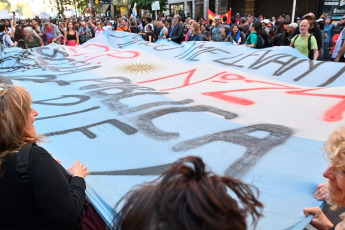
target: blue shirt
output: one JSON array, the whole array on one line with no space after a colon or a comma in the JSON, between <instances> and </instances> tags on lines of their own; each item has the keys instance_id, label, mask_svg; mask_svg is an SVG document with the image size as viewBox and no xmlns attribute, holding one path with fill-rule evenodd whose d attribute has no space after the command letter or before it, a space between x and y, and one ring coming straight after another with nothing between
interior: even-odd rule
<instances>
[{"instance_id":1,"label":"blue shirt","mask_svg":"<svg viewBox=\"0 0 345 230\"><path fill-rule=\"evenodd\" d=\"M330 43L332 38L332 35L331 34L334 27L334 24L330 23L332 24L326 25L324 27L324 32L327 34L327 38L325 39L325 43Z\"/></svg>"}]
</instances>

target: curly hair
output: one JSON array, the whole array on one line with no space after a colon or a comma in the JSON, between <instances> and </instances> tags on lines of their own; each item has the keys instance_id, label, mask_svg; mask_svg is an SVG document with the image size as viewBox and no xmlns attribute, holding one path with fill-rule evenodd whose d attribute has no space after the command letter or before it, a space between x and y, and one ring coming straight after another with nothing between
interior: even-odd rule
<instances>
[{"instance_id":1,"label":"curly hair","mask_svg":"<svg viewBox=\"0 0 345 230\"><path fill-rule=\"evenodd\" d=\"M345 126L342 126L341 128L332 132L328 139L328 140L325 141L324 148L328 158L334 165L335 167L345 169Z\"/></svg>"},{"instance_id":2,"label":"curly hair","mask_svg":"<svg viewBox=\"0 0 345 230\"><path fill-rule=\"evenodd\" d=\"M345 126L343 126L338 129L333 131L325 142L324 146L325 152L329 161L331 162L334 167L345 170ZM335 202L330 200L327 200L327 204L328 202L332 207L330 209L335 210L341 207L341 204ZM341 218L345 219L345 213L342 213L343 217Z\"/></svg>"},{"instance_id":3,"label":"curly hair","mask_svg":"<svg viewBox=\"0 0 345 230\"><path fill-rule=\"evenodd\" d=\"M122 198L116 206L116 208L124 201L124 205L114 220L114 225L116 230L171 230L175 229L202 230L243 230L247 229L246 219L248 212L252 217L252 223L255 227L258 220L262 215L261 213L263 206L257 199L258 191L255 187L245 184L235 178L218 176L206 170L204 162L198 157L189 156L181 159L176 162L155 181L142 185L138 188L131 191ZM237 198L233 198L234 194Z\"/></svg>"}]
</instances>

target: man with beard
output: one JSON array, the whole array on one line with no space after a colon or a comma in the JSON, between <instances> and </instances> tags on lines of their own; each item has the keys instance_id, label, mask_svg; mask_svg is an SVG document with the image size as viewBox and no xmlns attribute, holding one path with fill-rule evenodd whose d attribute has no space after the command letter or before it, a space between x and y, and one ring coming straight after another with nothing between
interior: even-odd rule
<instances>
[{"instance_id":1,"label":"man with beard","mask_svg":"<svg viewBox=\"0 0 345 230\"><path fill-rule=\"evenodd\" d=\"M221 30L222 24L221 26L220 16L218 15L214 18L215 22L215 25L211 27L210 31L209 40L212 41L220 41L221 37Z\"/></svg>"}]
</instances>

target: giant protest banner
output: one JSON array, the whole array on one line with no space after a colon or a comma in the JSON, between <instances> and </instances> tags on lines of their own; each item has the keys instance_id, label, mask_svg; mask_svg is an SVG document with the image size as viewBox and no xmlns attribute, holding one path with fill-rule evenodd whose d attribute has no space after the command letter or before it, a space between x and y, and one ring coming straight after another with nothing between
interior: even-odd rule
<instances>
[{"instance_id":1,"label":"giant protest banner","mask_svg":"<svg viewBox=\"0 0 345 230\"><path fill-rule=\"evenodd\" d=\"M64 167L70 167L76 159L82 161L93 173L87 177L87 195L110 226L115 213L114 206L124 194L136 185L156 178L172 163L183 156L194 155L202 157L210 169L218 174L236 177L259 188L261 201L265 204L263 216L257 228L261 230L278 229L303 229L311 220L304 217L302 209L322 204L313 198L317 185L326 181L322 175L328 164L323 155L323 142L333 130L344 124L345 96L345 66L339 63L310 61L297 51L289 47L270 48L258 50L226 43L200 42L187 42L180 45L163 40L153 43L145 42L136 34L109 31L102 35L78 47L66 47L53 44L29 50L12 48L5 51L0 73L15 84L25 86L33 96L34 108L40 113L35 122L38 132L45 135L48 141L43 146L57 158L61 160Z\"/></svg>"}]
</instances>

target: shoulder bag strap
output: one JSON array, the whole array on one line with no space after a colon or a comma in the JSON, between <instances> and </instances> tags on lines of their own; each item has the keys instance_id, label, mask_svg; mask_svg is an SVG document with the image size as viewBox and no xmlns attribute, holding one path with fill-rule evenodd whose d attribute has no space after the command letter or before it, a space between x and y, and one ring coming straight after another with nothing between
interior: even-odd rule
<instances>
[{"instance_id":1,"label":"shoulder bag strap","mask_svg":"<svg viewBox=\"0 0 345 230\"><path fill-rule=\"evenodd\" d=\"M295 48L295 43L298 38L300 34L297 34L293 42L292 47Z\"/></svg>"},{"instance_id":2,"label":"shoulder bag strap","mask_svg":"<svg viewBox=\"0 0 345 230\"><path fill-rule=\"evenodd\" d=\"M31 142L22 147L18 153L17 156L17 161L16 170L20 175L23 181L24 182L26 183L30 181L28 172L29 162L30 150L33 143Z\"/></svg>"}]
</instances>

